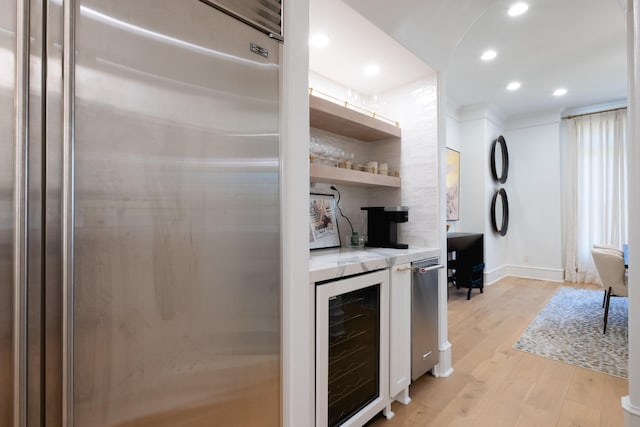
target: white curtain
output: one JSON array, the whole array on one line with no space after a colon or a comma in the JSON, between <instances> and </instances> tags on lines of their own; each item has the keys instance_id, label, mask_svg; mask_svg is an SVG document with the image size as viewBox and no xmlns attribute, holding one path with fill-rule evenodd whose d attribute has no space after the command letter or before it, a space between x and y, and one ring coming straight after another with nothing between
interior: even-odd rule
<instances>
[{"instance_id":1,"label":"white curtain","mask_svg":"<svg viewBox=\"0 0 640 427\"><path fill-rule=\"evenodd\" d=\"M599 283L591 255L592 244L607 244L622 248L622 244L627 242L627 203L626 142L626 109L611 112L588 115L566 120L564 127L566 132L565 147L565 158L563 223L565 247L565 280L576 282Z\"/></svg>"}]
</instances>

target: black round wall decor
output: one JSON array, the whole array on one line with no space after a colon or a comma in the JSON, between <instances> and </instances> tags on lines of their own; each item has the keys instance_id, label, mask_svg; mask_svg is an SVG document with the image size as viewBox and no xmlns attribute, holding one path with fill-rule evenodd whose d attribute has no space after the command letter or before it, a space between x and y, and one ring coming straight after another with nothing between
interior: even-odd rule
<instances>
[{"instance_id":1,"label":"black round wall decor","mask_svg":"<svg viewBox=\"0 0 640 427\"><path fill-rule=\"evenodd\" d=\"M497 181L501 183L505 183L507 179L509 166L509 158L505 139L501 134L498 138L493 141L491 148L491 160L490 158L492 177ZM497 170L496 161L496 147L498 147L500 151L501 167L500 171Z\"/></svg>"},{"instance_id":2,"label":"black round wall decor","mask_svg":"<svg viewBox=\"0 0 640 427\"><path fill-rule=\"evenodd\" d=\"M506 191L502 188L498 189L492 198L491 209L491 220L493 228L496 232L502 236L506 236L509 220L509 209L507 196ZM496 207L498 196L501 200L502 210L502 218L500 226L498 227L496 215Z\"/></svg>"}]
</instances>

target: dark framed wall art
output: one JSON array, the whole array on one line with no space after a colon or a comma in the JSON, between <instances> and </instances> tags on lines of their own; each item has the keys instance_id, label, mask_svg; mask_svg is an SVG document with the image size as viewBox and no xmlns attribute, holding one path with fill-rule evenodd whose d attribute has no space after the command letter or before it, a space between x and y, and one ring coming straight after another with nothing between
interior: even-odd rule
<instances>
[{"instance_id":1,"label":"dark framed wall art","mask_svg":"<svg viewBox=\"0 0 640 427\"><path fill-rule=\"evenodd\" d=\"M501 134L491 143L490 165L492 177L499 184L504 184L507 180L509 168L509 157L505 138ZM507 232L509 220L509 205L506 190L501 187L496 190L493 196L491 203L490 213L492 226L495 232L501 236L505 236Z\"/></svg>"}]
</instances>

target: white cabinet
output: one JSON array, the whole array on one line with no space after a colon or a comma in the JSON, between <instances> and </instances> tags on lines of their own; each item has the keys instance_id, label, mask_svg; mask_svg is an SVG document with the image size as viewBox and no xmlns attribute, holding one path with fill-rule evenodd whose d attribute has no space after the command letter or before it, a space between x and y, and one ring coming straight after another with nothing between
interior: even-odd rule
<instances>
[{"instance_id":1,"label":"white cabinet","mask_svg":"<svg viewBox=\"0 0 640 427\"><path fill-rule=\"evenodd\" d=\"M390 347L390 361L389 372L390 376L389 387L389 397L407 405L411 400L409 396L409 385L411 381L411 283L412 275L410 263L392 266L390 274L390 335L389 339Z\"/></svg>"},{"instance_id":2,"label":"white cabinet","mask_svg":"<svg viewBox=\"0 0 640 427\"><path fill-rule=\"evenodd\" d=\"M409 404L409 386L411 382L411 348L413 280L414 273L412 263L438 256L441 250L435 248L413 248L402 250L381 248L360 250L342 249L312 251L310 258L310 285L314 287L315 325L316 425L323 427L334 423L346 426L359 426L366 422L382 409L387 418L392 417L391 402L396 400L404 404ZM353 401L360 395L360 386L364 387L369 382L360 380L377 376L355 370L368 369L367 365L377 368L379 374L373 387L373 401L347 420L338 419L330 423L333 417L328 408L334 404L337 414L344 412L349 415L362 406L356 402L350 412L347 408L338 409L342 395ZM359 313L377 305L379 309L361 317ZM377 362L366 363L367 358L378 355ZM379 340L365 339L366 334L379 336ZM376 311L380 312L367 322L366 318ZM353 363L345 360L353 355ZM355 377L357 381L351 381L346 377ZM370 345L377 347L379 351L372 349ZM371 321L375 317L379 322Z\"/></svg>"}]
</instances>

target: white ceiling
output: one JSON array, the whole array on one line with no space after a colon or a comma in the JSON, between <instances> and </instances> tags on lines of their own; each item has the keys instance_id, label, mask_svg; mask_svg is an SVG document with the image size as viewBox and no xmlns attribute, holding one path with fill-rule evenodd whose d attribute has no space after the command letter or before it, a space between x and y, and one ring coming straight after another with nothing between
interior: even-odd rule
<instances>
[{"instance_id":1,"label":"white ceiling","mask_svg":"<svg viewBox=\"0 0 640 427\"><path fill-rule=\"evenodd\" d=\"M539 111L569 109L617 101L626 97L626 74L625 19L620 0L525 0L529 5L528 13L514 18L507 16L508 7L516 0L362 0L310 0L310 36L323 31L331 40L326 48L310 48L310 70L361 92L373 95L417 79L435 70L441 71L446 83L448 102L457 107L488 104L498 107L506 116L528 114ZM362 67L375 61L382 69L376 78L362 76ZM496 50L499 57L488 63L480 60L480 55L488 48ZM520 90L513 92L506 91L506 84L515 80L523 84ZM552 92L561 86L569 91L563 98L553 97Z\"/></svg>"},{"instance_id":2,"label":"white ceiling","mask_svg":"<svg viewBox=\"0 0 640 427\"><path fill-rule=\"evenodd\" d=\"M340 0L310 0L310 37L320 33L329 36L329 44L321 49L310 46L310 67L312 71L331 79L359 92L370 95L374 95L416 80L434 72L425 62L414 55L384 32ZM370 64L378 64L381 72L375 77L368 77L363 74L363 68Z\"/></svg>"}]
</instances>

